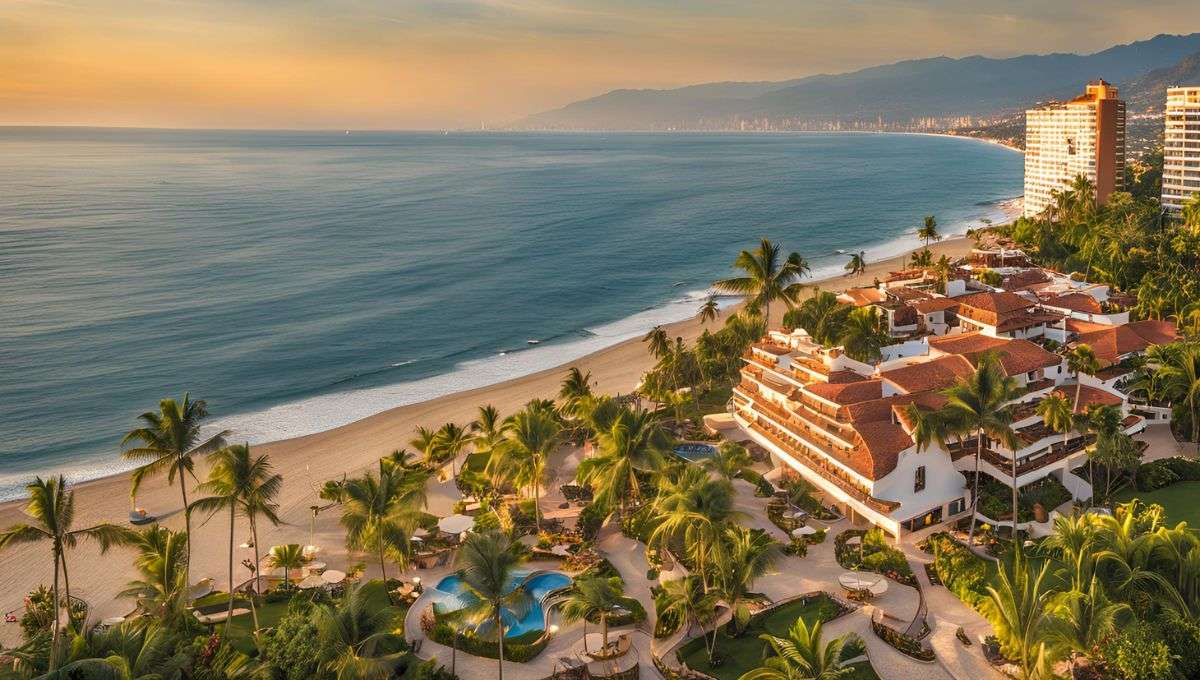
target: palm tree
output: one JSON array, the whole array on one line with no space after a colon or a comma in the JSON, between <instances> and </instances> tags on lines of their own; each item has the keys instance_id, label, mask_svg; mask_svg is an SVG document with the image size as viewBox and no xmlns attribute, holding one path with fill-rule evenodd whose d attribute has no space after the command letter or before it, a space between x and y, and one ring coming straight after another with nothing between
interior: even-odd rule
<instances>
[{"instance_id":1,"label":"palm tree","mask_svg":"<svg viewBox=\"0 0 1200 680\"><path fill-rule=\"evenodd\" d=\"M225 631L227 637L232 616L235 586L234 575L235 520L239 512L248 519L253 528L256 516L263 515L275 525L279 523L274 500L282 485L282 476L273 473L268 455L252 456L248 444L225 447L209 455L210 467L207 481L197 489L213 495L195 501L191 508L212 514L225 509L229 510L229 558L228 562L229 602ZM257 531L253 530L255 549L255 591L259 592Z\"/></svg>"},{"instance_id":2,"label":"palm tree","mask_svg":"<svg viewBox=\"0 0 1200 680\"><path fill-rule=\"evenodd\" d=\"M744 296L747 306L761 311L769 329L771 303L781 299L790 307L795 304L803 287L799 280L810 272L809 265L799 253L793 252L780 263L781 253L779 246L764 238L755 251L743 250L734 261L734 268L741 269L745 275L716 281L712 286L721 291Z\"/></svg>"},{"instance_id":3,"label":"palm tree","mask_svg":"<svg viewBox=\"0 0 1200 680\"><path fill-rule=\"evenodd\" d=\"M720 310L716 295L709 295L699 308L697 316L702 325L717 319Z\"/></svg>"},{"instance_id":4,"label":"palm tree","mask_svg":"<svg viewBox=\"0 0 1200 680\"><path fill-rule=\"evenodd\" d=\"M713 455L703 460L702 465L706 470L715 473L728 480L733 480L753 468L753 459L744 447L732 441L723 441Z\"/></svg>"},{"instance_id":5,"label":"palm tree","mask_svg":"<svg viewBox=\"0 0 1200 680\"><path fill-rule=\"evenodd\" d=\"M583 372L577 367L571 367L561 384L558 396L562 403L560 410L564 416L576 420L579 416L579 406L586 398L592 396L592 377L590 372Z\"/></svg>"},{"instance_id":6,"label":"palm tree","mask_svg":"<svg viewBox=\"0 0 1200 680\"><path fill-rule=\"evenodd\" d=\"M662 584L659 617L668 617L683 622L689 631L697 625L705 637L706 652L711 666L715 649L716 629L712 631L711 639L705 628L712 627L716 622L719 598L717 592L708 592L699 577L693 574L677 579L667 581Z\"/></svg>"},{"instance_id":7,"label":"palm tree","mask_svg":"<svg viewBox=\"0 0 1200 680\"><path fill-rule=\"evenodd\" d=\"M139 416L144 425L127 433L121 441L122 447L135 442L140 445L125 450L122 455L125 460L145 462L132 475L131 496L136 496L142 482L149 477L166 472L169 484L178 479L182 498L185 523L184 535L190 542L191 528L186 476L194 476L194 456L208 454L224 446L224 438L228 433L223 431L201 441L200 434L201 423L208 415L206 402L202 400L192 401L186 392L181 403L169 398L160 401L158 412L146 412ZM184 579L188 581L188 564L184 565Z\"/></svg>"},{"instance_id":8,"label":"palm tree","mask_svg":"<svg viewBox=\"0 0 1200 680\"><path fill-rule=\"evenodd\" d=\"M162 678L181 677L192 661L191 655L178 649L182 639L181 633L169 629L160 622L140 623L130 621L102 631L97 628L78 634L72 644L69 662L56 672L42 676L42 680L67 680L75 678L97 678L112 677L133 680L158 680Z\"/></svg>"},{"instance_id":9,"label":"palm tree","mask_svg":"<svg viewBox=\"0 0 1200 680\"><path fill-rule=\"evenodd\" d=\"M452 464L452 475L457 476L457 458L472 441L469 429L452 422L447 422L436 433L435 438L434 449L439 460L450 460Z\"/></svg>"},{"instance_id":10,"label":"palm tree","mask_svg":"<svg viewBox=\"0 0 1200 680\"><path fill-rule=\"evenodd\" d=\"M291 569L302 569L305 560L302 547L298 544L283 544L272 547L269 558L273 568L283 569L283 584L285 588L291 587L289 575Z\"/></svg>"},{"instance_id":11,"label":"palm tree","mask_svg":"<svg viewBox=\"0 0 1200 680\"><path fill-rule=\"evenodd\" d=\"M1069 372L1074 373L1077 381L1076 389L1072 411L1075 412L1079 410L1079 403L1081 392L1082 382L1080 378L1081 374L1093 374L1100 369L1100 363L1092 348L1085 343L1081 343L1066 353L1066 358Z\"/></svg>"},{"instance_id":12,"label":"palm tree","mask_svg":"<svg viewBox=\"0 0 1200 680\"><path fill-rule=\"evenodd\" d=\"M1010 564L997 570L996 584L987 586L988 597L981 602L980 608L993 627L1000 642L1000 648L1005 657L1016 661L1021 669L1023 678L1030 678L1036 668L1042 665L1051 650L1047 647L1048 619L1048 600L1053 593L1044 581L1051 567L1047 560L1036 571L1028 564L1019 541L1014 541L1015 549Z\"/></svg>"},{"instance_id":13,"label":"palm tree","mask_svg":"<svg viewBox=\"0 0 1200 680\"><path fill-rule=\"evenodd\" d=\"M643 337L643 342L648 343L650 354L659 360L669 354L671 348L668 333L660 326L656 326Z\"/></svg>"},{"instance_id":14,"label":"palm tree","mask_svg":"<svg viewBox=\"0 0 1200 680\"><path fill-rule=\"evenodd\" d=\"M493 448L503 440L503 432L505 423L498 409L490 404L478 407L479 416L470 425L470 430L474 435L472 445L475 451L481 453L490 453Z\"/></svg>"},{"instance_id":15,"label":"palm tree","mask_svg":"<svg viewBox=\"0 0 1200 680\"><path fill-rule=\"evenodd\" d=\"M385 581L370 581L356 588L349 589L343 597L335 603L321 603L314 608L312 616L322 645L331 653L323 668L339 680L385 680L392 677L396 667L404 658L406 648L402 632L402 616L400 610L391 606Z\"/></svg>"},{"instance_id":16,"label":"palm tree","mask_svg":"<svg viewBox=\"0 0 1200 680\"><path fill-rule=\"evenodd\" d=\"M846 272L845 276L850 277L856 276L867 272L867 264L865 258L865 251L858 251L860 252L850 254L848 263L843 267Z\"/></svg>"},{"instance_id":17,"label":"palm tree","mask_svg":"<svg viewBox=\"0 0 1200 680\"><path fill-rule=\"evenodd\" d=\"M979 470L985 436L1000 442L1013 451L1012 462L1013 485L1012 494L1014 533L1018 516L1018 488L1016 482L1016 451L1019 446L1012 426L1012 413L1006 406L1020 395L1020 390L1015 380L1006 376L996 354L990 353L981 354L974 373L958 379L954 385L944 391L947 401L938 417L948 432L964 435L973 435L976 441L971 521L967 544L972 542L976 523L975 518L979 496Z\"/></svg>"},{"instance_id":18,"label":"palm tree","mask_svg":"<svg viewBox=\"0 0 1200 680\"><path fill-rule=\"evenodd\" d=\"M749 671L741 676L738 680L833 680L850 677L855 673L854 668L843 665L841 660L845 646L857 636L853 633L837 638L826 644L822 642L822 623L818 619L810 627L802 617L796 620L785 638L764 634L760 636L771 648L773 654L764 660L762 667Z\"/></svg>"},{"instance_id":19,"label":"palm tree","mask_svg":"<svg viewBox=\"0 0 1200 680\"><path fill-rule=\"evenodd\" d=\"M784 326L803 328L816 342L829 346L839 341L842 336L847 317L854 308L838 301L834 293L827 291L818 291L794 309L788 311L784 317Z\"/></svg>"},{"instance_id":20,"label":"palm tree","mask_svg":"<svg viewBox=\"0 0 1200 680\"><path fill-rule=\"evenodd\" d=\"M594 617L599 617L602 634L602 649L607 650L609 646L608 629L608 621L611 616L630 606L628 598L624 596L624 583L619 576L606 577L598 575L592 575L579 578L559 606L562 619L568 623ZM587 651L585 634L585 652Z\"/></svg>"},{"instance_id":21,"label":"palm tree","mask_svg":"<svg viewBox=\"0 0 1200 680\"><path fill-rule=\"evenodd\" d=\"M494 456L490 462L500 470L507 471L508 476L522 485L529 485L533 490L535 524L540 534L540 487L544 478L547 459L558 445L561 428L558 422L547 412L527 408L514 415L509 422L505 440L496 451L500 455Z\"/></svg>"},{"instance_id":22,"label":"palm tree","mask_svg":"<svg viewBox=\"0 0 1200 680\"><path fill-rule=\"evenodd\" d=\"M1109 601L1099 580L1094 574L1085 591L1073 590L1055 596L1050 600L1049 642L1054 643L1067 651L1071 668L1070 678L1075 678L1076 655L1095 649L1116 631L1118 623L1132 612L1129 604Z\"/></svg>"},{"instance_id":23,"label":"palm tree","mask_svg":"<svg viewBox=\"0 0 1200 680\"><path fill-rule=\"evenodd\" d=\"M484 630L487 637L495 636L498 646L498 680L503 680L504 636L505 632L504 621L506 615L521 619L532 603L527 588L512 585L514 571L528 558L523 546L506 535L496 531L470 534L460 548L456 558L456 565L462 581L463 591L458 597L467 605L457 613L464 620L474 625L477 631Z\"/></svg>"},{"instance_id":24,"label":"palm tree","mask_svg":"<svg viewBox=\"0 0 1200 680\"><path fill-rule=\"evenodd\" d=\"M705 587L709 587L708 559L727 527L744 515L734 508L734 489L727 479L711 479L705 470L696 466L685 466L675 478L663 480L660 484L659 495L654 504L657 525L650 536L650 542L664 545L681 538Z\"/></svg>"},{"instance_id":25,"label":"palm tree","mask_svg":"<svg viewBox=\"0 0 1200 680\"><path fill-rule=\"evenodd\" d=\"M1136 442L1121 429L1122 413L1116 406L1097 406L1089 409L1087 419L1088 427L1097 437L1089 456L1089 465L1094 461L1098 461L1105 469L1106 474L1104 499L1110 498L1114 469L1130 469L1136 466L1140 454Z\"/></svg>"},{"instance_id":26,"label":"palm tree","mask_svg":"<svg viewBox=\"0 0 1200 680\"><path fill-rule=\"evenodd\" d=\"M180 620L186 616L185 608L188 589L187 577L188 543L186 532L174 532L164 527L154 525L133 534L128 542L138 551L134 564L140 575L139 579L130 582L120 596L136 598L141 607L169 625Z\"/></svg>"},{"instance_id":27,"label":"palm tree","mask_svg":"<svg viewBox=\"0 0 1200 680\"><path fill-rule=\"evenodd\" d=\"M1075 425L1073 407L1063 394L1056 392L1041 399L1035 408L1036 413L1041 417L1045 426L1055 432L1064 434L1064 447L1066 446L1069 436Z\"/></svg>"},{"instance_id":28,"label":"palm tree","mask_svg":"<svg viewBox=\"0 0 1200 680\"><path fill-rule=\"evenodd\" d=\"M581 483L591 485L595 501L608 510L618 505L624 513L630 502L640 500L643 492L637 475L659 469L662 464L662 452L669 447L669 438L653 413L640 409L622 408L608 429L598 433L598 455L582 461L577 469L577 477Z\"/></svg>"},{"instance_id":29,"label":"palm tree","mask_svg":"<svg viewBox=\"0 0 1200 680\"><path fill-rule=\"evenodd\" d=\"M1189 344L1180 346L1179 350L1168 353L1168 362L1160 368L1163 396L1175 404L1186 405L1190 417L1191 431L1191 439L1197 443L1197 451L1200 455L1200 345Z\"/></svg>"},{"instance_id":30,"label":"palm tree","mask_svg":"<svg viewBox=\"0 0 1200 680\"><path fill-rule=\"evenodd\" d=\"M378 475L368 472L361 477L348 480L345 487L346 499L342 506L341 524L347 530L346 543L350 549L375 551L378 557L382 578L386 581L386 559L389 555L402 563L409 548L409 536L419 522L420 510L425 504L425 489L426 474L381 464Z\"/></svg>"},{"instance_id":31,"label":"palm tree","mask_svg":"<svg viewBox=\"0 0 1200 680\"><path fill-rule=\"evenodd\" d=\"M418 426L415 430L415 436L410 440L409 444L423 455L426 462L431 465L435 465L437 460L438 453L437 449L438 445L437 431L424 426Z\"/></svg>"},{"instance_id":32,"label":"palm tree","mask_svg":"<svg viewBox=\"0 0 1200 680\"><path fill-rule=\"evenodd\" d=\"M732 618L734 637L744 633L751 617L748 602L761 599L761 595L755 596L752 591L755 581L770 572L782 555L779 545L763 531L739 526L728 527L716 553L716 570L719 595L734 614Z\"/></svg>"},{"instance_id":33,"label":"palm tree","mask_svg":"<svg viewBox=\"0 0 1200 680\"><path fill-rule=\"evenodd\" d=\"M937 227L937 222L934 216L930 215L924 218L924 225L917 231L917 236L923 240L927 250L930 243L935 241L939 241L943 238L939 233Z\"/></svg>"},{"instance_id":34,"label":"palm tree","mask_svg":"<svg viewBox=\"0 0 1200 680\"><path fill-rule=\"evenodd\" d=\"M854 308L846 317L840 341L849 357L867 363L873 363L882 357L881 348L891 343L891 338L886 329L880 316L872 306Z\"/></svg>"},{"instance_id":35,"label":"palm tree","mask_svg":"<svg viewBox=\"0 0 1200 680\"><path fill-rule=\"evenodd\" d=\"M68 610L67 625L73 627L70 614L70 590L66 559L66 550L75 547L80 539L95 539L100 545L103 553L112 545L129 541L129 532L122 527L107 523L74 530L74 491L68 491L64 476L44 480L38 477L26 486L30 498L24 511L35 523L12 525L0 533L0 551L18 544L49 542L53 561L53 614L50 665L54 668L60 632L60 608L59 575L61 569Z\"/></svg>"}]
</instances>

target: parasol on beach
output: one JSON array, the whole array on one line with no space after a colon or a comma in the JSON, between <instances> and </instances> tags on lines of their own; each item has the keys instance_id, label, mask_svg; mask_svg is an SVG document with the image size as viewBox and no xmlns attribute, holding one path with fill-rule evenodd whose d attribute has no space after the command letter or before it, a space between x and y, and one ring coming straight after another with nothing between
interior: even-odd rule
<instances>
[{"instance_id":1,"label":"parasol on beach","mask_svg":"<svg viewBox=\"0 0 1200 680\"><path fill-rule=\"evenodd\" d=\"M335 584L340 583L346 579L346 575L344 572L336 570L328 570L321 574L320 578L326 583L331 584Z\"/></svg>"},{"instance_id":2,"label":"parasol on beach","mask_svg":"<svg viewBox=\"0 0 1200 680\"><path fill-rule=\"evenodd\" d=\"M474 518L461 514L455 514L440 519L438 522L438 528L442 531L451 534L459 534L471 529L474 525Z\"/></svg>"}]
</instances>

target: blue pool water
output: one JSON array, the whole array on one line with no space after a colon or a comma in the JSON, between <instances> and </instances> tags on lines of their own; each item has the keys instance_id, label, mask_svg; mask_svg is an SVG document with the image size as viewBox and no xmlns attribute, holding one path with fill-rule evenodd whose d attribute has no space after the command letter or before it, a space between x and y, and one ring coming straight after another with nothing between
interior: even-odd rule
<instances>
[{"instance_id":1,"label":"blue pool water","mask_svg":"<svg viewBox=\"0 0 1200 680\"><path fill-rule=\"evenodd\" d=\"M712 457L717 451L716 447L708 444L696 443L679 444L674 449L674 453L678 456L694 463Z\"/></svg>"},{"instance_id":2,"label":"blue pool water","mask_svg":"<svg viewBox=\"0 0 1200 680\"><path fill-rule=\"evenodd\" d=\"M529 572L516 572L510 580L509 588L524 587L534 601L523 617L518 620L507 611L503 617L507 629L506 638L517 637L530 631L545 629L545 613L542 602L549 593L571 585L573 581L570 576L557 572L540 572L521 584L529 576ZM461 603L457 597L465 591L462 578L455 573L441 579L435 587L433 600L436 606L445 611L454 611Z\"/></svg>"},{"instance_id":3,"label":"blue pool water","mask_svg":"<svg viewBox=\"0 0 1200 680\"><path fill-rule=\"evenodd\" d=\"M816 276L840 273L850 251L880 258L917 244L914 229L931 213L947 235L998 217L998 201L1021 195L1022 156L994 145L960 139L884 134L459 134L0 128L0 498L15 496L33 475L62 471L75 481L120 471L119 441L141 413L185 392L208 401L214 429L231 429L233 441L257 443L322 431L394 407L537 372L694 314L711 280L728 275L734 254L765 235L809 258Z\"/></svg>"}]
</instances>

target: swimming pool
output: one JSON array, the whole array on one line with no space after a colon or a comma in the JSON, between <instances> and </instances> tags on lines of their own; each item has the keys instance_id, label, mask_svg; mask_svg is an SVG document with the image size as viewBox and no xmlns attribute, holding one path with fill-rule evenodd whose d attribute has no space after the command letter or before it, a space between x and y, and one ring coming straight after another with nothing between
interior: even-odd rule
<instances>
[{"instance_id":1,"label":"swimming pool","mask_svg":"<svg viewBox=\"0 0 1200 680\"><path fill-rule=\"evenodd\" d=\"M717 451L717 447L709 444L699 443L684 443L674 447L674 453L678 456L690 462L696 463L712 457Z\"/></svg>"},{"instance_id":2,"label":"swimming pool","mask_svg":"<svg viewBox=\"0 0 1200 680\"><path fill-rule=\"evenodd\" d=\"M546 625L543 601L548 594L571 585L574 580L565 574L551 571L531 572L514 572L508 584L509 590L521 587L528 592L534 603L520 620L507 611L502 615L507 630L505 638L514 638L532 631L544 630ZM432 598L435 608L440 612L456 611L465 604L460 597L466 590L461 577L455 573L441 579L433 589Z\"/></svg>"}]
</instances>

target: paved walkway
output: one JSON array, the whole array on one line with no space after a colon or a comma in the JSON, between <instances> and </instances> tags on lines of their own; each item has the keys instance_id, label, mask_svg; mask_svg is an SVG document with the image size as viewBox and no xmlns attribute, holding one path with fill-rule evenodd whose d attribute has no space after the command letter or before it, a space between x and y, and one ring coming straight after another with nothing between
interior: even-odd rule
<instances>
[{"instance_id":1,"label":"paved walkway","mask_svg":"<svg viewBox=\"0 0 1200 680\"><path fill-rule=\"evenodd\" d=\"M1143 432L1134 438L1147 442L1149 445L1142 459L1143 463L1164 458L1180 456L1196 457L1196 447L1192 445L1188 446L1182 445L1177 441L1171 431L1169 424L1160 423L1148 425Z\"/></svg>"}]
</instances>

